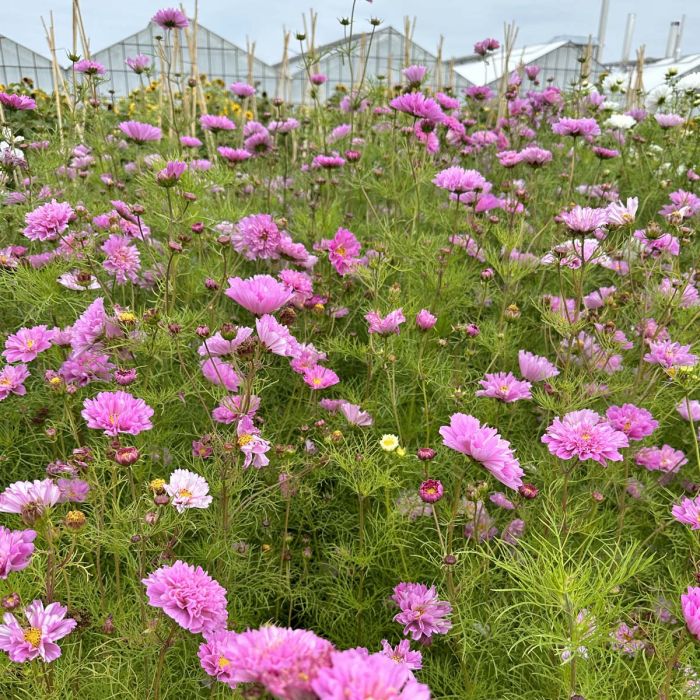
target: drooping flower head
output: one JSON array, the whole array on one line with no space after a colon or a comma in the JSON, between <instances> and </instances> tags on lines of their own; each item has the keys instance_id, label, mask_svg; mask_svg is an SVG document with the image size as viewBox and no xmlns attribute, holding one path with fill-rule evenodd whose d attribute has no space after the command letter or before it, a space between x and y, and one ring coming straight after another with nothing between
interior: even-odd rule
<instances>
[{"instance_id":1,"label":"drooping flower head","mask_svg":"<svg viewBox=\"0 0 700 700\"><path fill-rule=\"evenodd\" d=\"M24 610L28 623L28 627L22 627L12 613L6 613L3 618L3 623L0 627L0 649L6 651L12 661L21 663L40 658L45 662L51 662L61 656L61 648L55 643L70 633L78 625L74 619L66 618L67 608L56 602L52 603L45 607L42 601L36 599Z\"/></svg>"},{"instance_id":2,"label":"drooping flower head","mask_svg":"<svg viewBox=\"0 0 700 700\"><path fill-rule=\"evenodd\" d=\"M522 477L524 473L514 455L509 442L501 438L496 429L486 425L482 426L475 417L461 413L456 413L451 416L449 426L442 426L439 431L445 445L470 457L484 466L499 481L510 488L517 489L522 485Z\"/></svg>"},{"instance_id":3,"label":"drooping flower head","mask_svg":"<svg viewBox=\"0 0 700 700\"><path fill-rule=\"evenodd\" d=\"M160 141L162 136L161 129L153 125L132 120L122 122L118 125L119 129L124 133L126 137L138 144L142 144L148 142Z\"/></svg>"},{"instance_id":4,"label":"drooping flower head","mask_svg":"<svg viewBox=\"0 0 700 700\"><path fill-rule=\"evenodd\" d=\"M19 514L27 525L31 525L39 519L47 509L59 502L61 495L60 488L49 478L43 480L25 481L19 481L12 484L0 494L0 512Z\"/></svg>"},{"instance_id":5,"label":"drooping flower head","mask_svg":"<svg viewBox=\"0 0 700 700\"><path fill-rule=\"evenodd\" d=\"M244 461L242 467L246 469L251 466L259 469L269 464L269 458L265 457L271 446L269 442L260 436L260 431L254 425L251 418L246 414L238 421L237 430L237 443L239 448L244 456Z\"/></svg>"},{"instance_id":6,"label":"drooping flower head","mask_svg":"<svg viewBox=\"0 0 700 700\"><path fill-rule=\"evenodd\" d=\"M152 22L153 22L165 30L180 29L186 28L189 24L187 16L181 11L175 8L165 8L157 11L152 18Z\"/></svg>"},{"instance_id":7,"label":"drooping flower head","mask_svg":"<svg viewBox=\"0 0 700 700\"><path fill-rule=\"evenodd\" d=\"M520 371L523 377L531 382L538 382L558 375L559 371L554 364L544 357L538 356L526 350L520 350L518 354L518 359Z\"/></svg>"},{"instance_id":8,"label":"drooping flower head","mask_svg":"<svg viewBox=\"0 0 700 700\"><path fill-rule=\"evenodd\" d=\"M451 605L447 602L439 600L434 586L428 587L424 584L402 582L395 587L392 599L401 610L393 619L404 626L403 635L410 635L414 641L428 640L435 634L445 634L452 628L452 623L448 618L452 611Z\"/></svg>"},{"instance_id":9,"label":"drooping flower head","mask_svg":"<svg viewBox=\"0 0 700 700\"><path fill-rule=\"evenodd\" d=\"M147 405L143 399L136 398L128 392L117 391L115 392L101 392L94 398L85 400L81 414L87 422L88 427L103 430L105 435L115 437L120 433L126 433L136 435L145 430L149 430L153 427L150 420L154 412L152 408Z\"/></svg>"},{"instance_id":10,"label":"drooping flower head","mask_svg":"<svg viewBox=\"0 0 700 700\"><path fill-rule=\"evenodd\" d=\"M205 571L199 566L194 566L179 560L173 564L161 567L142 580L146 588L149 605L160 608L180 626L193 633L209 633L225 628L227 621L227 611L226 590Z\"/></svg>"},{"instance_id":11,"label":"drooping flower head","mask_svg":"<svg viewBox=\"0 0 700 700\"><path fill-rule=\"evenodd\" d=\"M606 467L608 461L621 461L624 457L618 450L629 445L627 436L604 421L600 415L594 411L587 409L567 413L562 419L556 417L540 440L547 445L550 453L561 459L569 460L575 457L583 461L591 459Z\"/></svg>"},{"instance_id":12,"label":"drooping flower head","mask_svg":"<svg viewBox=\"0 0 700 700\"><path fill-rule=\"evenodd\" d=\"M193 508L204 509L208 508L212 501L212 497L209 493L209 485L203 477L185 469L176 469L170 476L170 480L164 487L178 513L182 513L187 509Z\"/></svg>"},{"instance_id":13,"label":"drooping flower head","mask_svg":"<svg viewBox=\"0 0 700 700\"><path fill-rule=\"evenodd\" d=\"M23 570L29 565L35 546L33 543L37 535L36 531L30 529L13 531L0 525L0 579L6 579L11 572Z\"/></svg>"}]
</instances>

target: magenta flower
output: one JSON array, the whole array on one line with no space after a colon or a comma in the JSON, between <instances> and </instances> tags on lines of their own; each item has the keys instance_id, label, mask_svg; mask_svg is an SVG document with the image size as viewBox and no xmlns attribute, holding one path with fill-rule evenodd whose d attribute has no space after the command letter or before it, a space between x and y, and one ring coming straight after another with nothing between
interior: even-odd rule
<instances>
[{"instance_id":1,"label":"magenta flower","mask_svg":"<svg viewBox=\"0 0 700 700\"><path fill-rule=\"evenodd\" d=\"M688 421L692 418L693 422L700 422L700 401L696 400L691 400L686 398L679 403L676 408L679 414L684 420Z\"/></svg>"},{"instance_id":2,"label":"magenta flower","mask_svg":"<svg viewBox=\"0 0 700 700\"><path fill-rule=\"evenodd\" d=\"M176 469L170 476L169 481L164 488L177 512L182 513L187 509L193 508L204 509L208 508L212 501L212 497L209 493L209 486L206 480L200 475L184 469Z\"/></svg>"},{"instance_id":3,"label":"magenta flower","mask_svg":"<svg viewBox=\"0 0 700 700\"><path fill-rule=\"evenodd\" d=\"M289 302L294 295L288 287L269 275L254 275L253 277L245 279L238 277L228 279L229 287L225 292L226 295L255 315L260 316L273 313Z\"/></svg>"},{"instance_id":4,"label":"magenta flower","mask_svg":"<svg viewBox=\"0 0 700 700\"><path fill-rule=\"evenodd\" d=\"M0 649L6 651L12 661L21 663L39 658L46 662L53 661L61 656L61 648L55 643L70 633L77 625L76 621L70 618L66 618L67 608L58 603L52 603L45 607L42 601L35 600L24 610L29 625L26 629L21 626L13 614L7 612L3 618L3 623L0 627Z\"/></svg>"},{"instance_id":5,"label":"magenta flower","mask_svg":"<svg viewBox=\"0 0 700 700\"><path fill-rule=\"evenodd\" d=\"M233 689L237 687L241 674L239 669L233 665L233 655L230 641L235 638L236 633L223 629L213 632L204 634L205 640L199 647L198 654L202 668L209 675Z\"/></svg>"},{"instance_id":6,"label":"magenta flower","mask_svg":"<svg viewBox=\"0 0 700 700\"><path fill-rule=\"evenodd\" d=\"M162 137L162 133L161 129L150 124L140 122L131 120L122 122L117 126L131 140L138 144L142 144L148 142L160 141Z\"/></svg>"},{"instance_id":7,"label":"magenta flower","mask_svg":"<svg viewBox=\"0 0 700 700\"><path fill-rule=\"evenodd\" d=\"M55 505L61 499L61 493L58 486L49 478L43 480L25 481L19 481L12 484L0 494L0 512L19 514L27 525L31 525L39 519L47 509Z\"/></svg>"},{"instance_id":8,"label":"magenta flower","mask_svg":"<svg viewBox=\"0 0 700 700\"><path fill-rule=\"evenodd\" d=\"M550 453L561 459L567 460L576 457L582 461L590 459L598 462L603 466L607 466L607 460L614 461L620 461L624 458L618 449L629 445L627 436L622 432L616 430L603 420L600 415L590 409L584 409L566 414L562 419L556 417L540 440L547 445Z\"/></svg>"},{"instance_id":9,"label":"magenta flower","mask_svg":"<svg viewBox=\"0 0 700 700\"><path fill-rule=\"evenodd\" d=\"M247 98L253 96L256 92L255 87L249 84L241 82L235 82L229 86L229 90L234 93L237 97L242 98Z\"/></svg>"},{"instance_id":10,"label":"magenta flower","mask_svg":"<svg viewBox=\"0 0 700 700\"><path fill-rule=\"evenodd\" d=\"M61 495L59 501L60 503L73 502L77 503L85 501L90 491L90 487L88 483L82 479L75 478L73 479L58 479L57 486Z\"/></svg>"},{"instance_id":11,"label":"magenta flower","mask_svg":"<svg viewBox=\"0 0 700 700\"><path fill-rule=\"evenodd\" d=\"M199 122L203 130L215 133L222 131L232 131L236 129L236 124L225 116L210 115L206 114L201 116L200 117Z\"/></svg>"},{"instance_id":12,"label":"magenta flower","mask_svg":"<svg viewBox=\"0 0 700 700\"><path fill-rule=\"evenodd\" d=\"M439 431L445 445L470 457L481 464L499 481L510 488L517 489L522 485L522 477L524 473L514 455L509 442L501 438L496 429L486 425L482 426L478 420L472 416L461 413L456 413L451 416L449 426L442 426Z\"/></svg>"},{"instance_id":13,"label":"magenta flower","mask_svg":"<svg viewBox=\"0 0 700 700\"><path fill-rule=\"evenodd\" d=\"M473 47L474 53L482 57L486 55L490 52L495 51L500 48L500 43L496 39L492 38L486 38L486 39L476 42Z\"/></svg>"},{"instance_id":14,"label":"magenta flower","mask_svg":"<svg viewBox=\"0 0 700 700\"><path fill-rule=\"evenodd\" d=\"M519 161L527 164L534 168L541 167L552 160L552 152L534 145L522 149L518 154Z\"/></svg>"},{"instance_id":15,"label":"magenta flower","mask_svg":"<svg viewBox=\"0 0 700 700\"><path fill-rule=\"evenodd\" d=\"M359 427L370 427L373 423L373 417L366 411L361 410L360 406L347 402L342 402L340 405L340 411L348 422Z\"/></svg>"},{"instance_id":16,"label":"magenta flower","mask_svg":"<svg viewBox=\"0 0 700 700\"><path fill-rule=\"evenodd\" d=\"M320 669L312 685L313 691L320 700L430 700L430 691L428 687L416 681L411 671L406 664L397 663L382 653L370 654L363 647L331 653L331 665Z\"/></svg>"},{"instance_id":17,"label":"magenta flower","mask_svg":"<svg viewBox=\"0 0 700 700\"><path fill-rule=\"evenodd\" d=\"M401 71L409 83L419 85L423 80L427 73L427 67L422 65L411 65Z\"/></svg>"},{"instance_id":18,"label":"magenta flower","mask_svg":"<svg viewBox=\"0 0 700 700\"><path fill-rule=\"evenodd\" d=\"M104 301L102 297L97 297L88 307L75 322L71 328L70 341L72 349L76 352L83 351L90 348L105 334L107 322L107 315L104 308Z\"/></svg>"},{"instance_id":19,"label":"magenta flower","mask_svg":"<svg viewBox=\"0 0 700 700\"><path fill-rule=\"evenodd\" d=\"M67 229L69 224L74 218L74 211L68 202L58 202L54 199L40 206L25 215L26 226L23 231L24 235L31 241L46 241L55 240Z\"/></svg>"},{"instance_id":20,"label":"magenta flower","mask_svg":"<svg viewBox=\"0 0 700 700\"><path fill-rule=\"evenodd\" d=\"M435 326L437 322L437 317L435 316L426 309L421 309L416 316L416 324L419 329L423 331L429 330Z\"/></svg>"},{"instance_id":21,"label":"magenta flower","mask_svg":"<svg viewBox=\"0 0 700 700\"><path fill-rule=\"evenodd\" d=\"M244 416L252 417L257 413L260 403L259 397L252 395L247 398L247 403L244 396L237 395L224 397L217 408L212 411L212 416L215 421L225 424L230 424L237 421Z\"/></svg>"},{"instance_id":22,"label":"magenta flower","mask_svg":"<svg viewBox=\"0 0 700 700\"><path fill-rule=\"evenodd\" d=\"M327 250L329 255L329 260L337 272L342 276L347 274L352 271L359 261L359 257L361 246L354 234L350 231L339 227L333 239L323 240L319 247L323 250Z\"/></svg>"},{"instance_id":23,"label":"magenta flower","mask_svg":"<svg viewBox=\"0 0 700 700\"><path fill-rule=\"evenodd\" d=\"M237 223L231 236L231 241L235 250L249 260L266 259L279 259L282 235L273 218L267 214L257 214L245 217Z\"/></svg>"},{"instance_id":24,"label":"magenta flower","mask_svg":"<svg viewBox=\"0 0 700 700\"><path fill-rule=\"evenodd\" d=\"M305 383L314 390L321 390L339 383L340 380L337 374L333 371L320 365L315 366L303 372L303 378Z\"/></svg>"},{"instance_id":25,"label":"magenta flower","mask_svg":"<svg viewBox=\"0 0 700 700\"><path fill-rule=\"evenodd\" d=\"M26 365L22 364L16 365L7 365L0 370L0 401L4 400L11 394L21 396L26 394L26 388L23 383L30 375L29 371Z\"/></svg>"},{"instance_id":26,"label":"magenta flower","mask_svg":"<svg viewBox=\"0 0 700 700\"><path fill-rule=\"evenodd\" d=\"M180 626L193 633L210 633L226 627L228 615L227 611L226 590L205 571L199 566L194 566L179 560L169 566L162 566L141 581L145 585L149 605L160 608Z\"/></svg>"},{"instance_id":27,"label":"magenta flower","mask_svg":"<svg viewBox=\"0 0 700 700\"><path fill-rule=\"evenodd\" d=\"M253 329L248 327L238 327L235 331L235 336L230 339L225 339L220 332L218 332L204 341L197 351L199 355L204 357L213 356L235 355L238 349L243 343L249 339L253 332Z\"/></svg>"},{"instance_id":28,"label":"magenta flower","mask_svg":"<svg viewBox=\"0 0 700 700\"><path fill-rule=\"evenodd\" d=\"M582 136L588 140L600 134L600 127L594 118L585 118L575 119L577 118L562 117L552 125L552 131L557 135L577 137Z\"/></svg>"},{"instance_id":29,"label":"magenta flower","mask_svg":"<svg viewBox=\"0 0 700 700\"><path fill-rule=\"evenodd\" d=\"M157 11L151 21L166 30L179 29L183 29L190 25L187 17L181 10L174 8L165 8Z\"/></svg>"},{"instance_id":30,"label":"magenta flower","mask_svg":"<svg viewBox=\"0 0 700 700\"><path fill-rule=\"evenodd\" d=\"M391 100L390 105L395 110L412 116L421 119L427 119L433 122L438 123L442 122L445 116L439 104L431 98L426 97L422 92L410 92L399 96Z\"/></svg>"},{"instance_id":31,"label":"magenta flower","mask_svg":"<svg viewBox=\"0 0 700 700\"><path fill-rule=\"evenodd\" d=\"M684 618L689 632L700 642L700 587L689 586L686 593L681 596L681 604Z\"/></svg>"},{"instance_id":32,"label":"magenta flower","mask_svg":"<svg viewBox=\"0 0 700 700\"><path fill-rule=\"evenodd\" d=\"M35 548L33 542L37 535L35 531L30 529L13 531L0 525L0 579L7 579L8 575L13 571L19 571L25 569L29 564Z\"/></svg>"},{"instance_id":33,"label":"magenta flower","mask_svg":"<svg viewBox=\"0 0 700 700\"><path fill-rule=\"evenodd\" d=\"M475 391L477 397L486 397L495 398L507 403L511 403L523 399L532 399L530 391L532 384L528 381L519 380L510 372L499 372L495 373L487 373L484 378L479 382L483 389Z\"/></svg>"},{"instance_id":34,"label":"magenta flower","mask_svg":"<svg viewBox=\"0 0 700 700\"><path fill-rule=\"evenodd\" d=\"M165 167L156 174L156 182L163 187L174 187L187 169L187 163L180 161L168 161Z\"/></svg>"},{"instance_id":35,"label":"magenta flower","mask_svg":"<svg viewBox=\"0 0 700 700\"><path fill-rule=\"evenodd\" d=\"M212 357L203 361L201 365L202 375L214 385L221 386L232 392L237 391L240 384L240 379L233 366L217 357Z\"/></svg>"},{"instance_id":36,"label":"magenta flower","mask_svg":"<svg viewBox=\"0 0 700 700\"><path fill-rule=\"evenodd\" d=\"M258 337L264 347L274 354L282 356L295 356L299 344L289 331L287 327L280 323L272 315L266 314L256 320L256 329Z\"/></svg>"},{"instance_id":37,"label":"magenta flower","mask_svg":"<svg viewBox=\"0 0 700 700\"><path fill-rule=\"evenodd\" d=\"M606 417L609 423L614 429L622 432L631 440L638 441L652 434L659 425L650 412L633 404L624 404L621 406L610 406L606 412Z\"/></svg>"},{"instance_id":38,"label":"magenta flower","mask_svg":"<svg viewBox=\"0 0 700 700\"><path fill-rule=\"evenodd\" d=\"M36 109L36 103L34 99L28 96L11 93L0 92L0 104L9 109L17 111L30 111Z\"/></svg>"},{"instance_id":39,"label":"magenta flower","mask_svg":"<svg viewBox=\"0 0 700 700\"><path fill-rule=\"evenodd\" d=\"M460 167L451 167L438 172L432 182L438 187L458 195L469 192L480 191L486 188L487 182L485 178L476 170L466 170Z\"/></svg>"},{"instance_id":40,"label":"magenta flower","mask_svg":"<svg viewBox=\"0 0 700 700\"><path fill-rule=\"evenodd\" d=\"M423 584L401 582L395 587L392 599L401 610L393 619L404 626L403 634L411 636L414 641L428 640L435 634L446 634L452 627L451 621L446 618L452 613L452 606L447 602L439 601L434 586L428 587Z\"/></svg>"},{"instance_id":41,"label":"magenta flower","mask_svg":"<svg viewBox=\"0 0 700 700\"><path fill-rule=\"evenodd\" d=\"M411 670L420 670L422 667L422 655L420 651L413 651L410 647L410 641L405 639L393 648L385 638L381 643L383 648L380 653L395 662L402 665Z\"/></svg>"},{"instance_id":42,"label":"magenta flower","mask_svg":"<svg viewBox=\"0 0 700 700\"><path fill-rule=\"evenodd\" d=\"M82 74L91 76L104 75L106 71L104 65L96 61L88 59L82 59L73 64L73 67L75 71Z\"/></svg>"},{"instance_id":43,"label":"magenta flower","mask_svg":"<svg viewBox=\"0 0 700 700\"><path fill-rule=\"evenodd\" d=\"M286 700L294 700L314 697L311 686L319 671L328 666L333 647L331 643L308 630L283 628L272 625L266 625L256 630L248 630L239 634L231 633L222 645L223 657L232 664L232 676L239 682L260 683L272 696Z\"/></svg>"},{"instance_id":44,"label":"magenta flower","mask_svg":"<svg viewBox=\"0 0 700 700\"><path fill-rule=\"evenodd\" d=\"M635 463L639 466L643 467L650 471L661 471L667 473L677 472L681 466L685 465L688 461L683 451L674 449L670 445L664 444L661 448L655 447L643 448L636 453L635 458Z\"/></svg>"},{"instance_id":45,"label":"magenta flower","mask_svg":"<svg viewBox=\"0 0 700 700\"><path fill-rule=\"evenodd\" d=\"M145 72L150 68L151 60L147 55L139 54L134 57L130 57L125 60L125 64L136 74L141 74Z\"/></svg>"},{"instance_id":46,"label":"magenta flower","mask_svg":"<svg viewBox=\"0 0 700 700\"><path fill-rule=\"evenodd\" d=\"M388 335L394 333L398 334L400 324L404 323L406 319L401 308L399 308L382 317L376 312L372 311L367 313L364 318L369 323L368 332L371 334Z\"/></svg>"},{"instance_id":47,"label":"magenta flower","mask_svg":"<svg viewBox=\"0 0 700 700\"><path fill-rule=\"evenodd\" d=\"M560 217L569 230L578 234L594 232L606 225L608 218L608 214L606 209L598 209L576 205L569 211L561 212Z\"/></svg>"},{"instance_id":48,"label":"magenta flower","mask_svg":"<svg viewBox=\"0 0 700 700\"><path fill-rule=\"evenodd\" d=\"M48 330L44 324L30 328L23 328L8 337L5 344L5 349L2 353L8 363L26 363L35 359L38 354L50 348L53 332Z\"/></svg>"},{"instance_id":49,"label":"magenta flower","mask_svg":"<svg viewBox=\"0 0 700 700\"><path fill-rule=\"evenodd\" d=\"M644 355L643 360L651 364L657 364L666 369L673 369L683 366L694 366L699 358L690 352L691 345L682 345L677 342L673 342L669 340L649 341L649 352Z\"/></svg>"},{"instance_id":50,"label":"magenta flower","mask_svg":"<svg viewBox=\"0 0 700 700\"><path fill-rule=\"evenodd\" d=\"M442 484L439 480L431 479L427 479L420 484L419 491L419 496L424 503L434 503L438 501L442 498L444 492L444 488Z\"/></svg>"},{"instance_id":51,"label":"magenta flower","mask_svg":"<svg viewBox=\"0 0 700 700\"><path fill-rule=\"evenodd\" d=\"M518 359L520 372L523 377L531 382L538 382L558 375L559 371L554 364L550 362L547 358L535 355L525 350L520 350L518 354Z\"/></svg>"},{"instance_id":52,"label":"magenta flower","mask_svg":"<svg viewBox=\"0 0 700 700\"><path fill-rule=\"evenodd\" d=\"M221 146L216 149L220 156L229 163L234 164L245 161L251 158L252 154L248 151L244 149L239 149L225 146Z\"/></svg>"},{"instance_id":53,"label":"magenta flower","mask_svg":"<svg viewBox=\"0 0 700 700\"><path fill-rule=\"evenodd\" d=\"M270 448L270 443L266 440L260 437L260 432L254 425L251 418L246 415L239 420L237 427L237 443L244 456L243 468L245 469L252 466L259 469L269 464L269 460L266 455Z\"/></svg>"},{"instance_id":54,"label":"magenta flower","mask_svg":"<svg viewBox=\"0 0 700 700\"><path fill-rule=\"evenodd\" d=\"M81 414L86 421L89 428L104 430L105 435L115 437L120 433L126 433L136 435L145 430L149 430L153 427L150 420L154 413L153 409L147 405L143 399L138 399L129 393L122 391L114 392L100 392L94 399L85 399Z\"/></svg>"},{"instance_id":55,"label":"magenta flower","mask_svg":"<svg viewBox=\"0 0 700 700\"><path fill-rule=\"evenodd\" d=\"M340 168L345 164L346 160L334 152L330 155L326 154L320 154L314 157L310 166L315 169L322 169L331 170ZM246 147L249 147L246 142Z\"/></svg>"},{"instance_id":56,"label":"magenta flower","mask_svg":"<svg viewBox=\"0 0 700 700\"><path fill-rule=\"evenodd\" d=\"M103 268L113 276L118 284L124 284L128 281L137 282L140 268L140 254L137 247L131 243L129 237L113 233L101 246L101 250L105 253L106 257L103 263Z\"/></svg>"},{"instance_id":57,"label":"magenta flower","mask_svg":"<svg viewBox=\"0 0 700 700\"><path fill-rule=\"evenodd\" d=\"M184 147L189 148L198 148L202 146L203 142L199 138L192 136L185 135L180 137L180 142Z\"/></svg>"},{"instance_id":58,"label":"magenta flower","mask_svg":"<svg viewBox=\"0 0 700 700\"><path fill-rule=\"evenodd\" d=\"M693 499L684 497L679 504L672 506L672 516L679 522L691 526L691 530L700 530L700 494Z\"/></svg>"}]
</instances>

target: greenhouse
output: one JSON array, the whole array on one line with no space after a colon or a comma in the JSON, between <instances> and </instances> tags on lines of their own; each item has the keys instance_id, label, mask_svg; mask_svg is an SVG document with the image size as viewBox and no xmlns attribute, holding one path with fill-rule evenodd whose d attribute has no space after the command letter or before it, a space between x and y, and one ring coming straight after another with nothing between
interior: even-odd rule
<instances>
[{"instance_id":1,"label":"greenhouse","mask_svg":"<svg viewBox=\"0 0 700 700\"><path fill-rule=\"evenodd\" d=\"M51 73L51 61L47 58L5 36L0 35L0 84L7 86L13 83L18 83L25 79L31 80L32 87L39 88L48 92L53 89Z\"/></svg>"}]
</instances>

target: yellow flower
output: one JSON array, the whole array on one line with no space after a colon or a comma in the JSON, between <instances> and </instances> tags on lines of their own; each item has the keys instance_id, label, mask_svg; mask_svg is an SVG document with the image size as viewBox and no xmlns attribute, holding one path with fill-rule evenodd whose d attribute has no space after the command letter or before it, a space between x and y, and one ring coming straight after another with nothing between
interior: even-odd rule
<instances>
[{"instance_id":1,"label":"yellow flower","mask_svg":"<svg viewBox=\"0 0 700 700\"><path fill-rule=\"evenodd\" d=\"M403 447L398 447L396 450L396 454L400 457L404 457L406 454L406 449Z\"/></svg>"},{"instance_id":2,"label":"yellow flower","mask_svg":"<svg viewBox=\"0 0 700 700\"><path fill-rule=\"evenodd\" d=\"M399 447L399 439L396 435L390 434L384 434L380 441L380 447L384 450L388 452L392 452Z\"/></svg>"}]
</instances>

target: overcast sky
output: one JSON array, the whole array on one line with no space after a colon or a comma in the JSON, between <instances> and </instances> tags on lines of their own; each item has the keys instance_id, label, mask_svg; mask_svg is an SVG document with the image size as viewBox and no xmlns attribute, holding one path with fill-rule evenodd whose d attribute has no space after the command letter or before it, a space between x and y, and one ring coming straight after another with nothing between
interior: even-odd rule
<instances>
[{"instance_id":1,"label":"overcast sky","mask_svg":"<svg viewBox=\"0 0 700 700\"><path fill-rule=\"evenodd\" d=\"M504 22L515 20L518 26L518 45L547 42L556 35L597 36L601 0L376 0L371 4L365 0L358 0L356 14L358 28L367 28L369 18L375 16L402 31L404 15L417 18L414 40L433 54L441 34L445 37L443 54L446 58L470 53L474 42L487 36L502 38ZM200 23L244 48L247 36L256 42L256 56L273 64L281 59L283 26L295 33L303 28L301 16L315 3L309 0L199 0ZM700 53L700 0L611 0L603 60L619 60L628 13L636 12L636 27L633 38L633 49L645 43L647 56L661 57L664 53L670 22L686 14L682 53ZM71 44L71 0L0 0L0 32L46 56L47 50L40 18L53 10L58 48L69 48ZM92 51L96 51L143 28L156 10L176 2L145 0L82 0L81 7ZM349 14L353 0L317 0L318 14L317 44L338 39L343 35L337 19ZM183 3L190 13L194 7L194 0Z\"/></svg>"}]
</instances>

